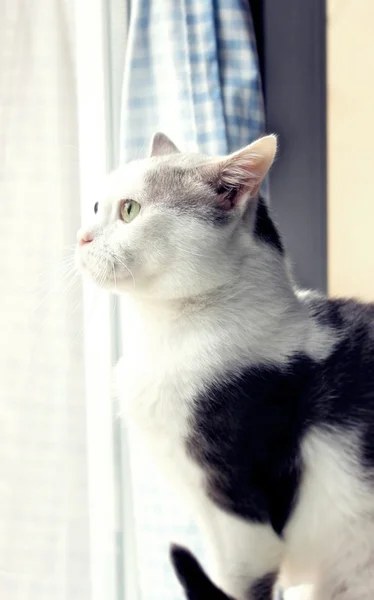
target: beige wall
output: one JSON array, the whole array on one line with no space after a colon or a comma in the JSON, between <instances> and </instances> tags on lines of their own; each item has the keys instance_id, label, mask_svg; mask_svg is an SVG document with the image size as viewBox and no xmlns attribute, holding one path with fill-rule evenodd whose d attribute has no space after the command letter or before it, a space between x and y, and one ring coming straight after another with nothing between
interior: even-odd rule
<instances>
[{"instance_id":1,"label":"beige wall","mask_svg":"<svg viewBox=\"0 0 374 600\"><path fill-rule=\"evenodd\" d=\"M333 295L352 295L367 299L374 300L374 0L328 0L328 25L327 29L328 45L328 212L328 266L329 292Z\"/></svg>"}]
</instances>

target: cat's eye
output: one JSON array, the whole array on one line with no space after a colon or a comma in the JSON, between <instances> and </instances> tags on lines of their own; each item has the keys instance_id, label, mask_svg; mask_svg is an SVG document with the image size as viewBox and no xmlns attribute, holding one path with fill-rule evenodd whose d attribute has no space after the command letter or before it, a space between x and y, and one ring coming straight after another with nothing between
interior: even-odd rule
<instances>
[{"instance_id":1,"label":"cat's eye","mask_svg":"<svg viewBox=\"0 0 374 600\"><path fill-rule=\"evenodd\" d=\"M98 211L98 203L97 201L94 205L94 213L96 214Z\"/></svg>"},{"instance_id":2,"label":"cat's eye","mask_svg":"<svg viewBox=\"0 0 374 600\"><path fill-rule=\"evenodd\" d=\"M140 211L140 204L133 200L126 200L122 202L120 211L121 217L124 222L129 223L135 219L138 215Z\"/></svg>"}]
</instances>

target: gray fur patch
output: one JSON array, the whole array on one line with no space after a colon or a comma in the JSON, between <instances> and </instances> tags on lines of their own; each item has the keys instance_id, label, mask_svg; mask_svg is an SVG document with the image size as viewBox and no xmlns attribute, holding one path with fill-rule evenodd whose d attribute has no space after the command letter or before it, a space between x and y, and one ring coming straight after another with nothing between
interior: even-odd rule
<instances>
[{"instance_id":1,"label":"gray fur patch","mask_svg":"<svg viewBox=\"0 0 374 600\"><path fill-rule=\"evenodd\" d=\"M193 216L216 225L227 224L231 219L231 213L221 207L219 196L211 183L200 174L199 167L209 163L211 159L192 154L190 155L177 154L166 158L156 158L154 168L148 170L145 175L144 188L144 195L151 204L163 205L173 209L179 213Z\"/></svg>"}]
</instances>

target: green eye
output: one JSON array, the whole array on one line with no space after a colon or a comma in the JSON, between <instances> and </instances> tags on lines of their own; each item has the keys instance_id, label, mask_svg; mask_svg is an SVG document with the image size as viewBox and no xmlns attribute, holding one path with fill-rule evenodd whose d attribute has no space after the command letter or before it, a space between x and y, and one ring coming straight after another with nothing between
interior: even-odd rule
<instances>
[{"instance_id":1,"label":"green eye","mask_svg":"<svg viewBox=\"0 0 374 600\"><path fill-rule=\"evenodd\" d=\"M138 215L140 211L140 204L133 200L126 200L122 203L120 212L122 220L127 223L129 223L135 219Z\"/></svg>"}]
</instances>

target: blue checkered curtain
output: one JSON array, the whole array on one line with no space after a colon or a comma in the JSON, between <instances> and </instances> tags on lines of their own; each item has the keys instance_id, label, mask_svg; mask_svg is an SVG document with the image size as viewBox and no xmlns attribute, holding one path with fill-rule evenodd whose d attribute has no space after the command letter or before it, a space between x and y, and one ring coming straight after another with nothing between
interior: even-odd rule
<instances>
[{"instance_id":1,"label":"blue checkered curtain","mask_svg":"<svg viewBox=\"0 0 374 600\"><path fill-rule=\"evenodd\" d=\"M247 144L264 132L264 113L255 40L251 17L249 0L132 0L123 92L121 139L122 158L127 159L143 153L149 138L155 130L161 129L186 149L197 150L210 154L225 154Z\"/></svg>"},{"instance_id":2,"label":"blue checkered curtain","mask_svg":"<svg viewBox=\"0 0 374 600\"><path fill-rule=\"evenodd\" d=\"M131 0L129 29L122 99L121 132L121 159L125 161L145 155L152 134L158 130L167 133L181 149L194 151L198 150L208 154L225 154L249 143L264 132L264 112L255 42L249 0ZM168 547L170 540L182 541L205 561L204 550L195 525L183 507L173 500L134 441L131 440L131 478L139 587L142 600L180 600L182 595L172 573L168 558Z\"/></svg>"}]
</instances>

